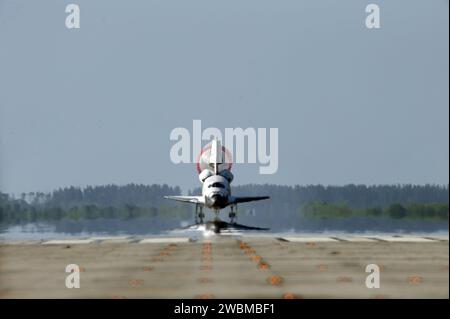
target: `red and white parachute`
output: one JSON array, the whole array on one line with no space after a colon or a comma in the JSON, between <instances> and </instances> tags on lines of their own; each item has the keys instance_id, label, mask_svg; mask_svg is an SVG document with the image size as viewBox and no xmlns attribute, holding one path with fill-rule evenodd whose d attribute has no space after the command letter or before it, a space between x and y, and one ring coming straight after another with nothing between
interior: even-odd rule
<instances>
[{"instance_id":1,"label":"red and white parachute","mask_svg":"<svg viewBox=\"0 0 450 319\"><path fill-rule=\"evenodd\" d=\"M219 147L218 148L219 150L218 154L214 154L215 152L213 145L215 141L212 141L204 147L198 156L196 161L197 171L199 174L206 169L214 172L214 164L217 164L218 172L226 170L230 171L232 166L232 156L230 151L224 147L225 146L220 147L220 143L218 143Z\"/></svg>"}]
</instances>

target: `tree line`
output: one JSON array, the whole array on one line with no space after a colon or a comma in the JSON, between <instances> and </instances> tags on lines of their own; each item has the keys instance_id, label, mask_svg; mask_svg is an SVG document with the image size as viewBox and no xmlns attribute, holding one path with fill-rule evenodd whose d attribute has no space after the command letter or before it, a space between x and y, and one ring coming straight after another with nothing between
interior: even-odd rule
<instances>
[{"instance_id":1,"label":"tree line","mask_svg":"<svg viewBox=\"0 0 450 319\"><path fill-rule=\"evenodd\" d=\"M357 185L333 186L313 185L303 186L261 185L250 184L232 187L233 195L240 196L251 196L270 195L270 200L239 205L239 216L253 216L252 219L266 224L288 224L300 218L339 218L359 216L378 217L397 219L413 218L417 219L448 220L448 205L449 199L448 186L434 185ZM16 223L66 219L77 220L87 220L100 218L115 219L154 218L188 220L192 219L193 205L175 203L164 199L163 195L181 195L180 187L171 187L167 185L156 185L129 184L124 186L112 185L61 188L49 193L42 192L21 194L19 198L6 194L0 193L0 223ZM201 189L195 189L189 194L199 194Z\"/></svg>"},{"instance_id":2,"label":"tree line","mask_svg":"<svg viewBox=\"0 0 450 319\"><path fill-rule=\"evenodd\" d=\"M433 220L448 220L449 207L448 203L412 203L403 205L398 203L392 204L385 208L379 206L367 208L352 208L346 204L334 204L314 202L305 205L300 208L300 213L307 218L338 218L361 217L386 217L396 219L401 219L406 218L410 219Z\"/></svg>"},{"instance_id":3,"label":"tree line","mask_svg":"<svg viewBox=\"0 0 450 319\"><path fill-rule=\"evenodd\" d=\"M74 206L89 205L120 207L128 204L143 207L159 207L168 203L162 196L169 195L180 195L181 191L179 187L171 187L165 184L161 185L156 184L150 185L136 184L133 183L121 186L115 185L88 186L84 188L71 186L57 189L51 193L35 192L21 194L20 199L34 205L58 206L64 208L69 208Z\"/></svg>"}]
</instances>

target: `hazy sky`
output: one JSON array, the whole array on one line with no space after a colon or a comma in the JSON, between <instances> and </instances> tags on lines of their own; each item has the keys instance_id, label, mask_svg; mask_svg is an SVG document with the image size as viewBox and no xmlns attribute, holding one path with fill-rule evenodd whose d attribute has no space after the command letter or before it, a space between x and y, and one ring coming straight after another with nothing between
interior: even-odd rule
<instances>
[{"instance_id":1,"label":"hazy sky","mask_svg":"<svg viewBox=\"0 0 450 319\"><path fill-rule=\"evenodd\" d=\"M279 169L275 175L259 175L257 164L234 166L235 183L321 184L448 183L449 169L449 83L448 0L399 1L199 0L118 1L106 0L38 1L0 0L0 191L7 192L49 191L62 186L139 183L165 183L182 186L186 190L199 184L194 164L174 165L169 158L171 130L176 127L192 128L192 119L201 119L203 127L275 127L279 129ZM368 3L378 3L381 8L381 29L371 31L365 27L365 8ZM78 3L81 10L81 29L71 31L65 27L65 6L70 3Z\"/></svg>"}]
</instances>

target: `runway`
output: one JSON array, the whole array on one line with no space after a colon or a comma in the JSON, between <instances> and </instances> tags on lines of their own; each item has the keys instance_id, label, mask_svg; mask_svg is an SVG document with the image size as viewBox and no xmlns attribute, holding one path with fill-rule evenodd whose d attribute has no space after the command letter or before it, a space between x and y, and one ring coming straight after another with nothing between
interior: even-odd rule
<instances>
[{"instance_id":1,"label":"runway","mask_svg":"<svg viewBox=\"0 0 450 319\"><path fill-rule=\"evenodd\" d=\"M448 237L406 236L349 236L239 235L213 236L194 239L187 237L100 237L39 241L0 242L0 298L247 298L449 298L449 254ZM65 269L68 264L77 264L80 268L80 288L67 289L65 285L66 275ZM380 288L367 289L365 268L369 264L377 264L380 269Z\"/></svg>"}]
</instances>

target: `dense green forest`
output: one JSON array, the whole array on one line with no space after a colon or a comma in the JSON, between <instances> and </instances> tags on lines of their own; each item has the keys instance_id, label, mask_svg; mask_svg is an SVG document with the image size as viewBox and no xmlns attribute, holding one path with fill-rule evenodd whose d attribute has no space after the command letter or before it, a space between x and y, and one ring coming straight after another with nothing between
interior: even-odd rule
<instances>
[{"instance_id":1,"label":"dense green forest","mask_svg":"<svg viewBox=\"0 0 450 319\"><path fill-rule=\"evenodd\" d=\"M449 205L446 203L420 204L414 203L404 205L396 203L392 204L385 208L378 207L362 208L352 208L345 204L337 204L317 203L317 202L304 205L300 210L304 217L311 218L332 218L367 217L386 217L396 219L401 219L406 218L426 220L448 220Z\"/></svg>"},{"instance_id":2,"label":"dense green forest","mask_svg":"<svg viewBox=\"0 0 450 319\"><path fill-rule=\"evenodd\" d=\"M239 215L244 217L249 216L261 223L284 225L295 224L298 219L329 219L363 217L397 219L435 220L448 221L448 203L449 199L448 186L428 185L386 185L368 186L362 185L328 186L317 185L303 186L283 186L267 185L245 185L233 187L233 194L250 196L269 195L269 200L239 205ZM180 195L181 191L179 187L171 187L167 185L145 185L129 184L124 186L108 185L82 188L76 187L61 188L51 193L33 193L23 194L18 198L6 194L0 193L0 223L8 224L69 219L69 220L120 219L127 220L141 218L164 220L192 220L193 205L179 204L164 199L163 195ZM200 189L196 189L189 194L198 194Z\"/></svg>"},{"instance_id":3,"label":"dense green forest","mask_svg":"<svg viewBox=\"0 0 450 319\"><path fill-rule=\"evenodd\" d=\"M16 199L6 194L0 193L0 223L16 224L22 222L50 221L64 219L81 220L85 219L89 220L102 218L117 219L149 218L172 219L188 219L191 215L191 211L188 206L174 205L163 198L164 195L176 195L180 193L179 187L172 188L166 185L140 185L130 184L125 186L112 185L82 188L71 187L57 190L52 193L35 193L21 194L20 198Z\"/></svg>"},{"instance_id":4,"label":"dense green forest","mask_svg":"<svg viewBox=\"0 0 450 319\"><path fill-rule=\"evenodd\" d=\"M36 206L43 204L46 206L66 208L83 205L95 205L103 207L122 207L125 205L132 205L140 207L158 207L167 204L167 200L162 197L166 195L180 195L181 191L179 187L171 187L165 184L161 185L153 184L154 185L128 184L123 186L111 185L93 186L88 186L84 188L76 187L71 187L61 188L50 193L36 192L26 194L22 192L20 199Z\"/></svg>"}]
</instances>

